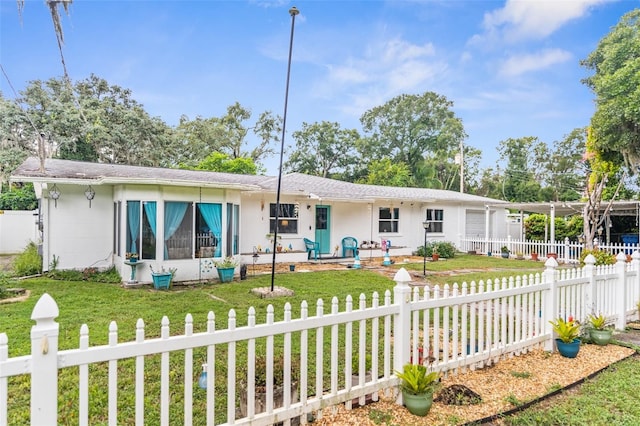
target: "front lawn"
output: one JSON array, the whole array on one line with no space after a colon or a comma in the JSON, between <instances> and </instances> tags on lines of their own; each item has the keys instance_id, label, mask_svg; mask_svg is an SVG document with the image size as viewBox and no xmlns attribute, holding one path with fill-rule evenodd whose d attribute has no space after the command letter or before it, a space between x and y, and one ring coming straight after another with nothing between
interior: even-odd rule
<instances>
[{"instance_id":1,"label":"front lawn","mask_svg":"<svg viewBox=\"0 0 640 426\"><path fill-rule=\"evenodd\" d=\"M367 270L345 270L277 274L275 285L293 290L296 295L285 298L262 299L249 293L252 288L270 286L271 274L252 276L226 284L215 283L186 286L173 286L169 291L157 291L149 287L126 289L119 285L81 281L58 281L46 278L38 278L21 281L20 286L31 290L31 297L24 302L0 305L0 333L6 333L9 340L9 355L13 357L30 354L30 330L33 322L30 318L34 305L43 293L49 293L57 303L60 311L57 321L60 325L59 350L78 348L80 326L85 323L89 326L91 346L107 344L109 323L116 320L118 327L118 341L134 341L137 321L140 317L145 322L145 339L159 337L162 316L169 317L172 335L183 334L185 317L189 312L194 318L194 333L206 331L207 314L211 311L215 313L216 329L226 328L229 309L235 309L237 326L246 325L248 309L252 306L256 309L258 323L264 323L268 304L274 305L275 321L282 320L285 302L291 303L293 319L299 317L301 301L306 300L309 306L309 315L315 315L317 300L323 299L325 313L330 312L332 298L336 296L343 311L347 295L352 295L357 310L359 294L364 293L369 306L373 292L377 292L383 299L385 291L392 291L395 284L386 274ZM476 279L499 278L517 273L542 270L542 263L462 255L453 259L428 263L428 281L450 282ZM77 369L66 369L59 374L60 397L59 402L59 420L65 424L77 424ZM106 422L107 365L103 364L91 366L90 401L90 424ZM134 417L134 411L133 359L119 362L118 395L118 422L125 424ZM158 420L159 368L159 356L152 356L145 359L147 379L145 383L147 422L151 424ZM22 376L10 380L9 418L12 425L27 422L29 393L17 390L29 387L29 378ZM180 376L183 370L183 354L174 354L171 358L171 369L175 372L177 388L172 389L171 422L180 422L183 414ZM194 415L203 416L205 408L203 395L194 395ZM224 392L219 392L216 401L216 412L224 416L226 400ZM422 271L422 263L404 263L391 266L391 271L403 267L413 271ZM197 367L204 358L204 349L194 350L194 360ZM220 360L225 359L226 348L219 348L216 353ZM226 362L221 362L222 371L217 377L224 381ZM473 271L471 275L450 275L455 271ZM313 366L311 361L309 382L314 383ZM238 354L242 356L242 345L238 345ZM309 341L314 341L313 332L310 332ZM194 374L199 374L199 369L195 367Z\"/></svg>"}]
</instances>

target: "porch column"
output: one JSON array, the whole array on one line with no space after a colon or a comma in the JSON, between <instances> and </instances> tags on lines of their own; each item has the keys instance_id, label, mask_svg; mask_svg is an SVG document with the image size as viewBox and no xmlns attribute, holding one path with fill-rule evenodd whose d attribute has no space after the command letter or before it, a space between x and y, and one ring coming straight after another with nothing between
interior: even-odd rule
<instances>
[{"instance_id":1,"label":"porch column","mask_svg":"<svg viewBox=\"0 0 640 426\"><path fill-rule=\"evenodd\" d=\"M489 206L485 204L485 253L492 251L490 245L490 213Z\"/></svg>"},{"instance_id":2,"label":"porch column","mask_svg":"<svg viewBox=\"0 0 640 426\"><path fill-rule=\"evenodd\" d=\"M550 207L550 241L552 245L550 251L555 253L558 251L557 250L555 246L555 208L554 204L551 204Z\"/></svg>"}]
</instances>

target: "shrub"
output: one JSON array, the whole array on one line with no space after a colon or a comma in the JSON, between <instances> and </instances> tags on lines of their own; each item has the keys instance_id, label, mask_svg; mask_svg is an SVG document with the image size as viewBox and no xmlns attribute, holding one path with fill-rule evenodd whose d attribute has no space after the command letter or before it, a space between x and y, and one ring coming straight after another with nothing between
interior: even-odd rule
<instances>
[{"instance_id":1,"label":"shrub","mask_svg":"<svg viewBox=\"0 0 640 426\"><path fill-rule=\"evenodd\" d=\"M70 281L82 281L106 283L121 283L122 280L114 265L112 267L106 270L101 270L97 268L93 267L86 268L82 270L63 270L53 269L47 273L47 277L55 280Z\"/></svg>"},{"instance_id":2,"label":"shrub","mask_svg":"<svg viewBox=\"0 0 640 426\"><path fill-rule=\"evenodd\" d=\"M36 244L32 242L30 242L22 253L17 256L13 264L13 271L16 276L27 276L39 274L42 272L42 258L38 253L38 248Z\"/></svg>"},{"instance_id":3,"label":"shrub","mask_svg":"<svg viewBox=\"0 0 640 426\"><path fill-rule=\"evenodd\" d=\"M32 183L21 188L14 188L6 192L0 193L0 210L33 210L37 208L38 205Z\"/></svg>"},{"instance_id":4,"label":"shrub","mask_svg":"<svg viewBox=\"0 0 640 426\"><path fill-rule=\"evenodd\" d=\"M426 256L431 257L434 252L438 253L441 258L454 258L456 250L454 245L450 242L440 241L433 241L427 243L426 248ZM419 246L416 252L416 256L425 256L425 246Z\"/></svg>"},{"instance_id":5,"label":"shrub","mask_svg":"<svg viewBox=\"0 0 640 426\"><path fill-rule=\"evenodd\" d=\"M11 286L12 286L12 282L7 275L1 272L0 273L0 299L8 298L10 293L5 290Z\"/></svg>"},{"instance_id":6,"label":"shrub","mask_svg":"<svg viewBox=\"0 0 640 426\"><path fill-rule=\"evenodd\" d=\"M584 266L585 264L584 260L588 254L593 254L596 260L595 266L596 265L616 264L616 256L608 252L596 249L591 250L587 249L588 250L583 250L580 256L580 265Z\"/></svg>"}]
</instances>

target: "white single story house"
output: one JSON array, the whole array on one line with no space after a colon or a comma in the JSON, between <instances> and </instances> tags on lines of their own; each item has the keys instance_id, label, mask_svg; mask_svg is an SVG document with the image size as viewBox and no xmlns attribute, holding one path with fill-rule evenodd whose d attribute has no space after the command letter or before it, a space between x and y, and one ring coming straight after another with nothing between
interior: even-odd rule
<instances>
[{"instance_id":1,"label":"white single story house","mask_svg":"<svg viewBox=\"0 0 640 426\"><path fill-rule=\"evenodd\" d=\"M43 172L38 158L28 158L12 175L12 181L33 182L40 204L39 213L44 271L55 265L60 269L106 268L115 265L124 280L133 279L126 253L136 253L139 258L135 279L141 282L151 282L149 265L155 270L175 268L177 281L216 279L215 261L230 255L246 265L272 262L276 198L278 178L274 177L82 162L47 158ZM396 256L409 255L424 243L424 239L447 241L457 244L464 237L505 238L507 202L453 191L418 188L404 188L357 184L296 173L282 175L280 202L278 241L283 250L276 253L276 262L296 262L308 260L303 237L318 243L321 257L342 256L342 238L349 236L361 241L379 242L380 246L360 251L360 258L383 256L382 243L390 243L390 254ZM429 229L425 232L423 222L429 222Z\"/></svg>"}]
</instances>

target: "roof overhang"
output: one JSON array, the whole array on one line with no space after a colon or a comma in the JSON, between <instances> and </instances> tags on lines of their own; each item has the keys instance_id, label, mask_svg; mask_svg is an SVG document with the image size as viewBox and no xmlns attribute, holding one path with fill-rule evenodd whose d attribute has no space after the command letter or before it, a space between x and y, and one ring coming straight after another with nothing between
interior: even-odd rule
<instances>
[{"instance_id":1,"label":"roof overhang","mask_svg":"<svg viewBox=\"0 0 640 426\"><path fill-rule=\"evenodd\" d=\"M550 215L553 209L556 216L581 215L587 202L547 202L545 203L509 203L500 207L502 207L527 213L538 213ZM610 210L610 215L615 216L637 216L640 206L640 201L614 201ZM603 201L600 205L600 210L604 211L608 205L608 201Z\"/></svg>"}]
</instances>

